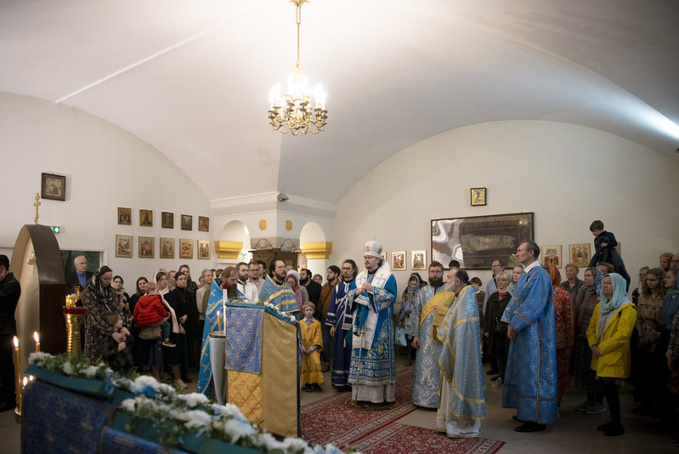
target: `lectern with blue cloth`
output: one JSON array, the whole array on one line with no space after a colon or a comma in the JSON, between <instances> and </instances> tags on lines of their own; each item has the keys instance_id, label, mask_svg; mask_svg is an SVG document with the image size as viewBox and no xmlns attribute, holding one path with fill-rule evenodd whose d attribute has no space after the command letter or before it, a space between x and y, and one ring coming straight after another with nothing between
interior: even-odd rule
<instances>
[{"instance_id":1,"label":"lectern with blue cloth","mask_svg":"<svg viewBox=\"0 0 679 454\"><path fill-rule=\"evenodd\" d=\"M271 309L261 305L230 303L226 302L225 307L225 339L227 382L227 401L239 407L244 416L252 423L257 424L261 423L262 427L275 434L294 437L302 435L299 413L299 378L298 355L299 347L298 338L299 324ZM222 354L213 350L210 354Z\"/></svg>"}]
</instances>

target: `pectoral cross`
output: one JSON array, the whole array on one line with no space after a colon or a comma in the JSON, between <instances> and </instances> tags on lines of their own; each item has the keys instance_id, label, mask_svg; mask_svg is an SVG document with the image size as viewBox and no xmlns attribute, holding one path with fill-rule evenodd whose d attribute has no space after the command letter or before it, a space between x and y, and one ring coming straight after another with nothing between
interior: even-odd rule
<instances>
[{"instance_id":1,"label":"pectoral cross","mask_svg":"<svg viewBox=\"0 0 679 454\"><path fill-rule=\"evenodd\" d=\"M39 192L38 194L37 192L35 198L35 203L32 205L35 206L35 218L34 220L35 224L38 224L39 214L39 206L41 205Z\"/></svg>"}]
</instances>

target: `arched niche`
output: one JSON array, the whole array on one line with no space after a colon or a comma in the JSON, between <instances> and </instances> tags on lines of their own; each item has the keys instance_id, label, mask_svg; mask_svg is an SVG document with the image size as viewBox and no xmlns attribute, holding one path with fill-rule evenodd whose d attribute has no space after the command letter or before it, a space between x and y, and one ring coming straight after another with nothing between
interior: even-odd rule
<instances>
[{"instance_id":1,"label":"arched niche","mask_svg":"<svg viewBox=\"0 0 679 454\"><path fill-rule=\"evenodd\" d=\"M325 270L327 266L327 261L332 251L332 242L327 242L325 233L322 227L316 222L310 221L304 225L300 233L300 246L302 253L306 255L307 262L307 266L314 274L318 273L325 277Z\"/></svg>"},{"instance_id":2,"label":"arched niche","mask_svg":"<svg viewBox=\"0 0 679 454\"><path fill-rule=\"evenodd\" d=\"M232 261L247 260L244 258L250 254L246 251L250 248L250 233L245 224L240 221L234 220L224 226L217 242L215 244L215 248L219 259L223 261Z\"/></svg>"}]
</instances>

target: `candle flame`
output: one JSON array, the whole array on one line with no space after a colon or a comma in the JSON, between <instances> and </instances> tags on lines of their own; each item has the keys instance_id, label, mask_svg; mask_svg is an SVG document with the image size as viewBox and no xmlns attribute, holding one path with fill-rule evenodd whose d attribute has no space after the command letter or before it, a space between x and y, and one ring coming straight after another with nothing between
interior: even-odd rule
<instances>
[{"instance_id":1,"label":"candle flame","mask_svg":"<svg viewBox=\"0 0 679 454\"><path fill-rule=\"evenodd\" d=\"M41 342L39 340L39 336L37 331L34 331L33 336L36 343L37 343Z\"/></svg>"},{"instance_id":2,"label":"candle flame","mask_svg":"<svg viewBox=\"0 0 679 454\"><path fill-rule=\"evenodd\" d=\"M24 377L23 380L23 386L25 387L28 381L27 377Z\"/></svg>"},{"instance_id":3,"label":"candle flame","mask_svg":"<svg viewBox=\"0 0 679 454\"><path fill-rule=\"evenodd\" d=\"M18 348L19 346L19 342L17 337L15 335L13 338L13 343L15 348Z\"/></svg>"}]
</instances>

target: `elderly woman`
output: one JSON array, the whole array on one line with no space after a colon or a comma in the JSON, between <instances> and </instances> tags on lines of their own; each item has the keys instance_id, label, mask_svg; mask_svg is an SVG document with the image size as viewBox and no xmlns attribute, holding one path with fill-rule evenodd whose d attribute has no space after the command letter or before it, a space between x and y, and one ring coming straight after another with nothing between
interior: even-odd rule
<instances>
[{"instance_id":1,"label":"elderly woman","mask_svg":"<svg viewBox=\"0 0 679 454\"><path fill-rule=\"evenodd\" d=\"M306 287L299 285L300 276L298 272L294 270L289 270L286 276L286 282L291 288L295 294L299 311L301 311L303 304L309 300L308 291L307 293Z\"/></svg>"},{"instance_id":2,"label":"elderly woman","mask_svg":"<svg viewBox=\"0 0 679 454\"><path fill-rule=\"evenodd\" d=\"M566 281L561 283L561 287L569 293L572 302L575 301L576 296L585 283L578 278L579 271L579 267L574 263L570 263L565 266Z\"/></svg>"},{"instance_id":3,"label":"elderly woman","mask_svg":"<svg viewBox=\"0 0 679 454\"><path fill-rule=\"evenodd\" d=\"M573 308L571 298L568 292L560 286L561 276L559 271L554 262L550 261L548 266L549 270L549 275L552 283L554 294L555 322L556 339L557 377L557 407L560 412L560 406L563 395L570 382L569 364L574 342Z\"/></svg>"},{"instance_id":4,"label":"elderly woman","mask_svg":"<svg viewBox=\"0 0 679 454\"><path fill-rule=\"evenodd\" d=\"M587 339L587 331L595 308L599 301L599 293L604 280L601 270L595 267L585 269L584 276L584 286L576 296L574 308L574 374L575 384L580 391L586 392L587 399L574 410L593 415L605 413L606 409L603 403L603 393L600 385L596 380L596 373L591 369L592 355Z\"/></svg>"},{"instance_id":5,"label":"elderly woman","mask_svg":"<svg viewBox=\"0 0 679 454\"><path fill-rule=\"evenodd\" d=\"M103 346L108 337L115 336L113 327L105 321L104 316L116 312L124 322L123 332L130 336L122 305L118 299L115 291L111 286L113 276L110 267L103 265L89 280L85 289L81 294L81 299L87 311L85 318L85 341L84 352L93 363L102 358Z\"/></svg>"},{"instance_id":6,"label":"elderly woman","mask_svg":"<svg viewBox=\"0 0 679 454\"><path fill-rule=\"evenodd\" d=\"M654 407L660 405L660 397L666 381L660 377L666 378L664 356L669 338L669 328L663 346L659 348L661 333L661 313L663 309L663 298L667 291L664 284L665 272L660 268L651 268L646 275L646 286L639 297L637 306L638 310L636 325L638 340L635 346L635 388L634 392L636 400L640 401L641 405L632 410L634 414L649 416L655 413ZM668 320L670 329L673 315Z\"/></svg>"},{"instance_id":7,"label":"elderly woman","mask_svg":"<svg viewBox=\"0 0 679 454\"><path fill-rule=\"evenodd\" d=\"M490 354L490 362L491 370L497 370L499 376L491 378L495 383L491 386L494 388L502 387L504 381L509 345L509 340L507 336L507 323L500 321L507 305L513 296L507 290L509 283L509 273L502 271L495 275L495 279L497 287L497 291L491 294L487 300L486 311L484 315L484 336L487 340L488 350Z\"/></svg>"},{"instance_id":8,"label":"elderly woman","mask_svg":"<svg viewBox=\"0 0 679 454\"><path fill-rule=\"evenodd\" d=\"M625 433L620 417L620 402L617 387L617 381L630 376L631 362L631 356L629 342L636 319L636 309L632 302L626 297L626 281L622 276L616 273L610 273L604 277L603 285L599 303L595 308L587 332L587 337L592 353L592 360L591 367L596 373L597 377L602 383L611 418L610 422L598 426L597 430L603 431L605 436L616 436Z\"/></svg>"}]
</instances>

